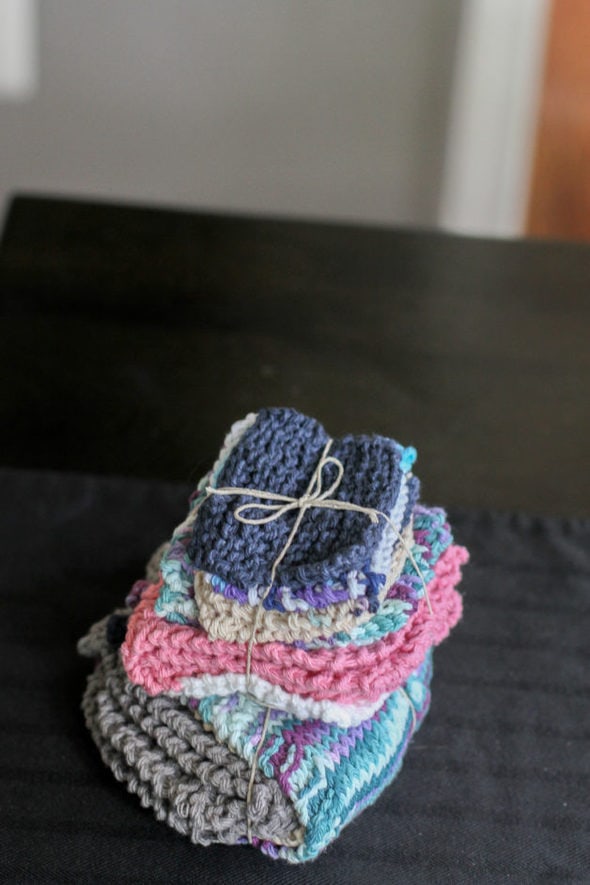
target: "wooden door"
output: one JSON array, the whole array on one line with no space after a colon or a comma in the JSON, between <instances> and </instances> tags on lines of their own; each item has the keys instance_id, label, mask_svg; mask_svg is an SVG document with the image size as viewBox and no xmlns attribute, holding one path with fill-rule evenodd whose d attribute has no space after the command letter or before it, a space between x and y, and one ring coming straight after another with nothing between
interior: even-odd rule
<instances>
[{"instance_id":1,"label":"wooden door","mask_svg":"<svg viewBox=\"0 0 590 885\"><path fill-rule=\"evenodd\" d=\"M527 234L563 239L590 239L590 0L553 0L551 7L544 76L535 148L527 222Z\"/></svg>"}]
</instances>

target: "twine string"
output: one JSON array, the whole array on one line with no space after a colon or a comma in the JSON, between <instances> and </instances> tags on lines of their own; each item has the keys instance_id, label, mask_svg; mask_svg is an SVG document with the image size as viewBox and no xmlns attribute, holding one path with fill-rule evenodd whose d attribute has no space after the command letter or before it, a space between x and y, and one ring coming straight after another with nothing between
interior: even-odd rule
<instances>
[{"instance_id":1,"label":"twine string","mask_svg":"<svg viewBox=\"0 0 590 885\"><path fill-rule=\"evenodd\" d=\"M367 516L374 525L380 518L384 519L400 543L422 583L429 613L433 613L424 576L411 550L402 534L387 514L380 510L329 497L338 489L344 474L343 462L328 453L333 442L331 438L326 444L304 495L298 498L267 491L241 487L228 487L216 488L208 485L206 489L207 495L230 496L250 496L270 503L245 503L235 508L234 515L239 522L249 525L265 525L281 518L292 510L298 510L297 517L285 544L273 563L269 582L259 599L257 606L257 614L260 605L266 599L274 584L277 570L293 542L306 511L311 508L318 508L361 513ZM322 491L322 471L327 464L334 464L337 474L331 485ZM265 515L257 517L249 517L244 514L251 510L263 511ZM255 637L255 629L248 648L248 660L251 666L251 650ZM255 618L256 630L259 618Z\"/></svg>"},{"instance_id":2,"label":"twine string","mask_svg":"<svg viewBox=\"0 0 590 885\"><path fill-rule=\"evenodd\" d=\"M262 604L270 593L275 582L277 570L291 546L307 510L315 508L361 513L368 517L374 525L383 518L399 541L422 583L428 610L432 615L432 609L424 576L402 534L387 514L378 510L331 497L340 485L344 474L344 466L337 457L328 454L334 440L330 439L325 445L304 495L298 498L267 491L241 487L206 487L206 496L245 496L259 498L258 502L242 504L235 509L233 515L240 522L247 525L265 525L281 518L291 511L297 511L296 518L285 543L273 563L268 583L257 602L251 634L248 642L246 658L246 693L260 704L251 689L252 655L261 615ZM253 758L246 800L247 839L252 844L252 824L250 811L257 763L268 728L272 704L265 703L266 712L261 735ZM325 490L322 486L322 472L329 463L336 467L336 477ZM250 511L262 511L263 515L258 517L245 515ZM410 702L415 726L416 722L414 705Z\"/></svg>"},{"instance_id":3,"label":"twine string","mask_svg":"<svg viewBox=\"0 0 590 885\"><path fill-rule=\"evenodd\" d=\"M405 697L407 701L412 717L412 734L414 733L417 727L417 714L415 706L408 692L404 686L400 686L399 690Z\"/></svg>"},{"instance_id":4,"label":"twine string","mask_svg":"<svg viewBox=\"0 0 590 885\"><path fill-rule=\"evenodd\" d=\"M257 745L252 761L246 797L246 817L247 837L249 844L252 844L252 822L251 809L254 784L258 761L267 732L270 719L271 707L266 704L266 711L260 738Z\"/></svg>"}]
</instances>

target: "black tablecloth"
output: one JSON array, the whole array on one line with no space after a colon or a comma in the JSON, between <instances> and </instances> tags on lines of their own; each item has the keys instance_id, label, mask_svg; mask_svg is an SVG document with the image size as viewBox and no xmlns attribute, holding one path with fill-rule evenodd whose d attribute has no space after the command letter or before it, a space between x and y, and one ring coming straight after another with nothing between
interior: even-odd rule
<instances>
[{"instance_id":1,"label":"black tablecloth","mask_svg":"<svg viewBox=\"0 0 590 885\"><path fill-rule=\"evenodd\" d=\"M4 506L2 559L0 716L2 809L0 879L9 882L67 882L334 883L590 882L589 791L588 615L590 606L590 521L464 511L451 513L458 540L470 548L472 559L464 578L465 617L450 639L436 652L432 710L411 746L399 778L316 862L298 868L270 861L250 848L195 847L157 821L106 771L84 727L79 706L89 663L76 657L75 642L88 626L121 600L151 552L183 516L188 489L180 484L8 469L0 473Z\"/></svg>"},{"instance_id":2,"label":"black tablecloth","mask_svg":"<svg viewBox=\"0 0 590 885\"><path fill-rule=\"evenodd\" d=\"M6 313L0 331L0 399L5 420L1 463L12 467L68 470L184 481L207 471L231 422L264 406L291 406L318 419L334 438L346 433L382 433L419 449L418 474L433 496L449 505L527 510L535 513L590 516L590 473L588 469L590 362L588 356L590 253L589 245L475 239L428 232L350 225L323 224L22 197L13 202L0 247L0 303Z\"/></svg>"}]
</instances>

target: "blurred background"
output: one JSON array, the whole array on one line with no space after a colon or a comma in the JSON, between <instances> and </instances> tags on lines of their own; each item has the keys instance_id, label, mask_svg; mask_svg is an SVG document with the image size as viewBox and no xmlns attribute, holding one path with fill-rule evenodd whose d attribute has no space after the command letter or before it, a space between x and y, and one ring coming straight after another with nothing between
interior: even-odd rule
<instances>
[{"instance_id":1,"label":"blurred background","mask_svg":"<svg viewBox=\"0 0 590 885\"><path fill-rule=\"evenodd\" d=\"M224 2L217 0L0 0L0 204L4 212L11 193L32 192L295 217L342 219L510 237L528 233L578 240L590 236L590 201L588 100L590 93L590 4L581 0L377 0L314 3L303 0Z\"/></svg>"}]
</instances>

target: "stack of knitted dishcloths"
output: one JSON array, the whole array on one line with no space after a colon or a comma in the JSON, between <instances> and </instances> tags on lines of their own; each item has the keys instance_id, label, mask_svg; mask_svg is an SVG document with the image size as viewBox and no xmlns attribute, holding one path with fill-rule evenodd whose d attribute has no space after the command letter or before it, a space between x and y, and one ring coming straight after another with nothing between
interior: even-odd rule
<instances>
[{"instance_id":1,"label":"stack of knitted dishcloths","mask_svg":"<svg viewBox=\"0 0 590 885\"><path fill-rule=\"evenodd\" d=\"M332 441L319 423L291 409L276 408L249 415L231 428L215 464L192 494L188 516L148 564L146 579L136 582L122 608L95 625L79 645L80 653L98 659L82 703L87 723L104 760L118 778L162 819L197 843L253 844L272 857L298 862L314 858L365 807L372 803L398 772L408 743L428 710L433 647L443 640L461 616L461 599L456 589L468 551L454 543L444 510L419 504L419 482L412 472L416 452L382 436L347 436Z\"/></svg>"}]
</instances>

